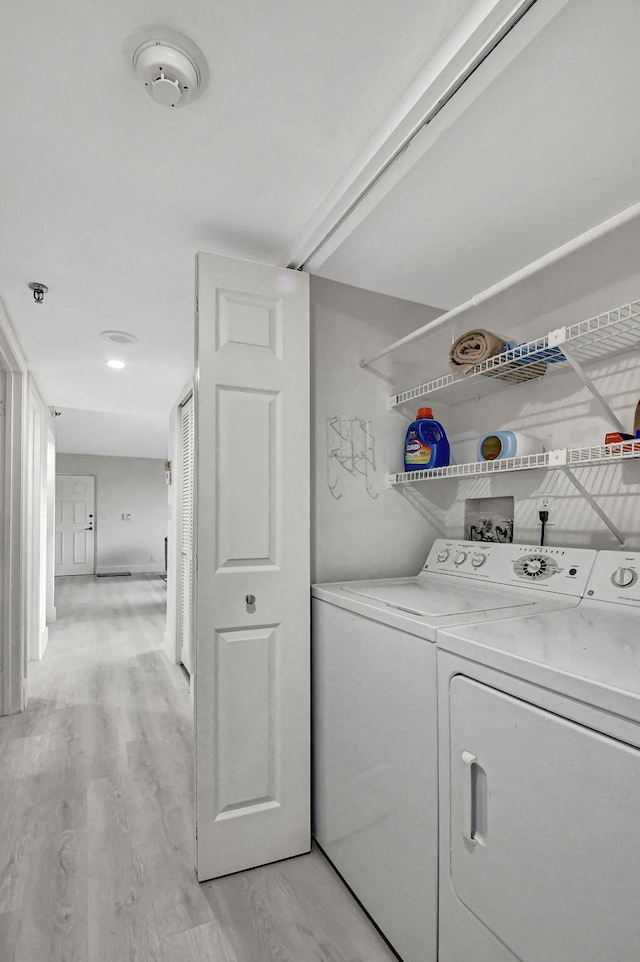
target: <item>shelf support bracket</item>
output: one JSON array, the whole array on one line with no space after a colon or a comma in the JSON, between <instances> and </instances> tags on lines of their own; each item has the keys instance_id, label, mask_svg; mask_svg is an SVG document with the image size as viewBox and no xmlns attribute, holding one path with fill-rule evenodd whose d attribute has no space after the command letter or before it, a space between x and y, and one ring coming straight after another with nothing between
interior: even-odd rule
<instances>
[{"instance_id":1,"label":"shelf support bracket","mask_svg":"<svg viewBox=\"0 0 640 962\"><path fill-rule=\"evenodd\" d=\"M624 434L626 430L619 418L615 414L608 403L596 388L591 379L584 371L581 365L575 359L565 345L561 345L561 349L566 359L584 385L603 408L611 422L616 427L618 431Z\"/></svg>"},{"instance_id":2,"label":"shelf support bracket","mask_svg":"<svg viewBox=\"0 0 640 962\"><path fill-rule=\"evenodd\" d=\"M621 545L625 543L625 537L614 524L588 491L576 477L570 468L565 463L557 466L576 489L589 504L593 511L597 514Z\"/></svg>"},{"instance_id":3,"label":"shelf support bracket","mask_svg":"<svg viewBox=\"0 0 640 962\"><path fill-rule=\"evenodd\" d=\"M360 368L377 377L389 385L393 385L393 379L390 375L383 372L369 364L365 360L361 360L359 363Z\"/></svg>"}]
</instances>

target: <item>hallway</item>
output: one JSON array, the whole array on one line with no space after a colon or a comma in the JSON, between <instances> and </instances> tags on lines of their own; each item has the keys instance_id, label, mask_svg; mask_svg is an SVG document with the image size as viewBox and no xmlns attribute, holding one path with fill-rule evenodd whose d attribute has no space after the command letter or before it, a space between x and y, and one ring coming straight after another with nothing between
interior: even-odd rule
<instances>
[{"instance_id":1,"label":"hallway","mask_svg":"<svg viewBox=\"0 0 640 962\"><path fill-rule=\"evenodd\" d=\"M57 621L50 629L49 645L42 662L30 664L28 711L0 720L0 958L4 962L392 962L395 958L319 853L199 885L193 871L192 806L192 705L182 670L170 664L161 648L167 584L153 574L125 578L72 577L57 579Z\"/></svg>"}]
</instances>

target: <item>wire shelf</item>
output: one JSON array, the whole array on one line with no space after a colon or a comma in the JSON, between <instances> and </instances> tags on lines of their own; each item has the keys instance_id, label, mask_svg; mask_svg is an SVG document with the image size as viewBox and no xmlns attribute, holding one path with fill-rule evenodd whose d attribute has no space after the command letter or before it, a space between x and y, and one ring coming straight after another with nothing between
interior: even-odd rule
<instances>
[{"instance_id":1,"label":"wire shelf","mask_svg":"<svg viewBox=\"0 0 640 962\"><path fill-rule=\"evenodd\" d=\"M636 300L630 303L594 317L566 327L566 343L575 359L585 363L638 347L640 340L640 301Z\"/></svg>"},{"instance_id":2,"label":"wire shelf","mask_svg":"<svg viewBox=\"0 0 640 962\"><path fill-rule=\"evenodd\" d=\"M640 440L626 441L605 445L568 449L566 464L571 467L583 465L589 465L636 458L640 458Z\"/></svg>"},{"instance_id":3,"label":"wire shelf","mask_svg":"<svg viewBox=\"0 0 640 962\"><path fill-rule=\"evenodd\" d=\"M412 471L389 475L389 480L392 485L447 478L464 478L485 476L491 474L545 468L549 466L549 453L545 453L481 462L475 462L432 469Z\"/></svg>"},{"instance_id":4,"label":"wire shelf","mask_svg":"<svg viewBox=\"0 0 640 962\"><path fill-rule=\"evenodd\" d=\"M391 474L388 479L392 486L439 479L464 478L476 478L498 473L540 469L552 469L564 466L572 467L595 465L629 459L640 459L640 440L618 442L613 444L567 449L561 449L525 456L482 462L473 462L432 469Z\"/></svg>"},{"instance_id":5,"label":"wire shelf","mask_svg":"<svg viewBox=\"0 0 640 962\"><path fill-rule=\"evenodd\" d=\"M567 369L567 355L579 363L587 363L628 350L640 347L640 301L634 301L627 304L583 321L551 331L547 335L509 349L482 362L463 375L449 373L390 397L390 408L427 396L438 395L442 402L454 403L490 393L500 388L501 383L519 383L547 375L550 371Z\"/></svg>"}]
</instances>

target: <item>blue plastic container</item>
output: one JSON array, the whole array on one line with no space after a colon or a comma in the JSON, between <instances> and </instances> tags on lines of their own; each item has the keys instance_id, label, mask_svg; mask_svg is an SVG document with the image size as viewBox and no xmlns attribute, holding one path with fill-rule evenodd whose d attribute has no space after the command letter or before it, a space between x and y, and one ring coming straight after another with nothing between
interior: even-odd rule
<instances>
[{"instance_id":1,"label":"blue plastic container","mask_svg":"<svg viewBox=\"0 0 640 962\"><path fill-rule=\"evenodd\" d=\"M409 427L406 434L404 461L406 471L424 470L439 467L449 466L450 456L450 446L443 427L440 423L433 419L432 409L425 407L418 410L416 419Z\"/></svg>"},{"instance_id":2,"label":"blue plastic container","mask_svg":"<svg viewBox=\"0 0 640 962\"><path fill-rule=\"evenodd\" d=\"M542 440L510 430L496 431L481 438L478 443L477 452L477 458L478 462L494 460L498 460L539 453L544 450Z\"/></svg>"}]
</instances>

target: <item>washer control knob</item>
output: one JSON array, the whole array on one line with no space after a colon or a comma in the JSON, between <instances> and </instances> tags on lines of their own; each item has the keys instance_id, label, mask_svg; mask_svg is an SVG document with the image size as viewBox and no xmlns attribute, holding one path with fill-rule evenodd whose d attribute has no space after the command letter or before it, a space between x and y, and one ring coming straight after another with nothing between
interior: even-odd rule
<instances>
[{"instance_id":1,"label":"washer control knob","mask_svg":"<svg viewBox=\"0 0 640 962\"><path fill-rule=\"evenodd\" d=\"M454 564L457 566L463 564L467 557L467 552L461 551L454 557Z\"/></svg>"},{"instance_id":2,"label":"washer control knob","mask_svg":"<svg viewBox=\"0 0 640 962\"><path fill-rule=\"evenodd\" d=\"M486 561L486 555L478 554L474 554L471 559L471 563L473 567L478 568L482 566Z\"/></svg>"},{"instance_id":3,"label":"washer control knob","mask_svg":"<svg viewBox=\"0 0 640 962\"><path fill-rule=\"evenodd\" d=\"M542 567L542 560L537 558L533 558L528 561L526 568L528 574L536 574L540 571Z\"/></svg>"},{"instance_id":4,"label":"washer control knob","mask_svg":"<svg viewBox=\"0 0 640 962\"><path fill-rule=\"evenodd\" d=\"M621 588L628 588L635 584L638 578L637 573L633 568L619 567L614 572L611 577L611 580L614 585Z\"/></svg>"},{"instance_id":5,"label":"washer control knob","mask_svg":"<svg viewBox=\"0 0 640 962\"><path fill-rule=\"evenodd\" d=\"M444 549L438 553L437 557L437 561L443 563L441 562L445 562L448 558L450 553L448 549Z\"/></svg>"}]
</instances>

